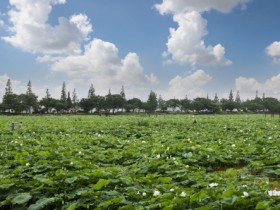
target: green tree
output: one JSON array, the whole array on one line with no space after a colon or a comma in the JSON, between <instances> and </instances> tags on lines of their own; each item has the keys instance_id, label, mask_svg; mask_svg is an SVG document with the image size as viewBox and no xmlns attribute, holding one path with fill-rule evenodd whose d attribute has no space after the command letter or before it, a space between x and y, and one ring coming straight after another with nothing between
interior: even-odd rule
<instances>
[{"instance_id":1,"label":"green tree","mask_svg":"<svg viewBox=\"0 0 280 210\"><path fill-rule=\"evenodd\" d=\"M75 89L74 88L72 95L72 102L75 113L76 112L78 107L78 101L79 103L78 99L77 94Z\"/></svg>"},{"instance_id":2,"label":"green tree","mask_svg":"<svg viewBox=\"0 0 280 210\"><path fill-rule=\"evenodd\" d=\"M264 108L270 112L280 112L279 107L279 102L276 98L268 97L263 100L263 104Z\"/></svg>"},{"instance_id":3,"label":"green tree","mask_svg":"<svg viewBox=\"0 0 280 210\"><path fill-rule=\"evenodd\" d=\"M122 94L115 94L111 95L111 107L114 114L115 110L119 109L123 109L125 104L125 99L120 95Z\"/></svg>"},{"instance_id":4,"label":"green tree","mask_svg":"<svg viewBox=\"0 0 280 210\"><path fill-rule=\"evenodd\" d=\"M213 102L214 100L214 103L218 104L219 103L219 99L217 94L216 92Z\"/></svg>"},{"instance_id":5,"label":"green tree","mask_svg":"<svg viewBox=\"0 0 280 210\"><path fill-rule=\"evenodd\" d=\"M174 112L177 107L180 107L180 101L179 100L174 98L175 99L171 99L167 100L166 105L168 106L166 107L171 107L173 111Z\"/></svg>"},{"instance_id":6,"label":"green tree","mask_svg":"<svg viewBox=\"0 0 280 210\"><path fill-rule=\"evenodd\" d=\"M136 98L131 98L133 99L129 99L126 103L125 107L126 111L128 111L132 110L134 113L136 109L140 110L142 106L142 101L140 99Z\"/></svg>"},{"instance_id":7,"label":"green tree","mask_svg":"<svg viewBox=\"0 0 280 210\"><path fill-rule=\"evenodd\" d=\"M180 103L181 111L188 112L186 111L190 110L191 106L191 102L187 97L187 95L184 99L180 100Z\"/></svg>"},{"instance_id":8,"label":"green tree","mask_svg":"<svg viewBox=\"0 0 280 210\"><path fill-rule=\"evenodd\" d=\"M200 112L205 109L203 102L200 100L202 98L198 98L194 99L191 103L191 106L192 110L196 112Z\"/></svg>"},{"instance_id":9,"label":"green tree","mask_svg":"<svg viewBox=\"0 0 280 210\"><path fill-rule=\"evenodd\" d=\"M161 111L166 111L167 110L167 106L166 101L162 99L161 95L159 95L158 102L158 106Z\"/></svg>"},{"instance_id":10,"label":"green tree","mask_svg":"<svg viewBox=\"0 0 280 210\"><path fill-rule=\"evenodd\" d=\"M234 103L235 101L235 105L236 107L234 108L239 109L242 107L242 104L239 92L238 90L236 96Z\"/></svg>"},{"instance_id":11,"label":"green tree","mask_svg":"<svg viewBox=\"0 0 280 210\"><path fill-rule=\"evenodd\" d=\"M31 82L29 79L27 86L27 92L26 93L27 95L31 95L32 93L32 87Z\"/></svg>"},{"instance_id":12,"label":"green tree","mask_svg":"<svg viewBox=\"0 0 280 210\"><path fill-rule=\"evenodd\" d=\"M103 107L108 113L112 108L113 110L113 99L110 89L109 90L109 91L107 95L105 97L105 106Z\"/></svg>"},{"instance_id":13,"label":"green tree","mask_svg":"<svg viewBox=\"0 0 280 210\"><path fill-rule=\"evenodd\" d=\"M243 104L243 108L244 106L245 110L253 112L257 112L264 109L263 102L261 99L257 100L259 99L254 99L252 100L246 100Z\"/></svg>"},{"instance_id":14,"label":"green tree","mask_svg":"<svg viewBox=\"0 0 280 210\"><path fill-rule=\"evenodd\" d=\"M49 89L47 89L46 92L46 96L40 100L39 104L44 107L44 111L45 109L48 114L50 110L50 109L55 107L54 106L55 103L53 98L51 98L51 96L49 92Z\"/></svg>"},{"instance_id":15,"label":"green tree","mask_svg":"<svg viewBox=\"0 0 280 210\"><path fill-rule=\"evenodd\" d=\"M122 113L125 107L126 102L126 98L124 88L124 86L122 86L120 94L121 98L123 99L121 104L123 105L120 107L122 109Z\"/></svg>"},{"instance_id":16,"label":"green tree","mask_svg":"<svg viewBox=\"0 0 280 210\"><path fill-rule=\"evenodd\" d=\"M63 102L60 98L60 100L56 99L53 100L53 104L54 108L58 111L56 112L64 112L66 108L66 104L64 100Z\"/></svg>"},{"instance_id":17,"label":"green tree","mask_svg":"<svg viewBox=\"0 0 280 210\"><path fill-rule=\"evenodd\" d=\"M11 111L12 110L10 109L15 110L15 106L17 98L17 95L12 92L12 86L10 78L9 80L8 78L5 89L5 94L3 95L2 102L2 109Z\"/></svg>"},{"instance_id":18,"label":"green tree","mask_svg":"<svg viewBox=\"0 0 280 210\"><path fill-rule=\"evenodd\" d=\"M149 94L146 106L146 110L148 113L152 113L156 111L154 110L156 110L158 105L157 101L157 97L156 93L151 90L150 94Z\"/></svg>"},{"instance_id":19,"label":"green tree","mask_svg":"<svg viewBox=\"0 0 280 210\"><path fill-rule=\"evenodd\" d=\"M8 95L13 94L12 90L12 86L10 78L9 80L8 78L5 90L5 95Z\"/></svg>"},{"instance_id":20,"label":"green tree","mask_svg":"<svg viewBox=\"0 0 280 210\"><path fill-rule=\"evenodd\" d=\"M126 100L124 88L124 86L122 86L120 94L123 99Z\"/></svg>"},{"instance_id":21,"label":"green tree","mask_svg":"<svg viewBox=\"0 0 280 210\"><path fill-rule=\"evenodd\" d=\"M51 98L51 96L48 89L46 91L46 96L47 100L49 98Z\"/></svg>"},{"instance_id":22,"label":"green tree","mask_svg":"<svg viewBox=\"0 0 280 210\"><path fill-rule=\"evenodd\" d=\"M102 96L98 96L100 95L94 97L95 104L94 102L95 106L97 112L100 113L100 112L103 108L105 111L106 107L106 98Z\"/></svg>"},{"instance_id":23,"label":"green tree","mask_svg":"<svg viewBox=\"0 0 280 210\"><path fill-rule=\"evenodd\" d=\"M63 82L62 87L61 94L61 98L59 99L63 102L66 102L67 98L66 91L66 86L65 82Z\"/></svg>"},{"instance_id":24,"label":"green tree","mask_svg":"<svg viewBox=\"0 0 280 210\"><path fill-rule=\"evenodd\" d=\"M82 98L79 103L79 105L84 111L84 112L88 113L91 109L92 110L94 106L93 101L92 99L86 98Z\"/></svg>"},{"instance_id":25,"label":"green tree","mask_svg":"<svg viewBox=\"0 0 280 210\"><path fill-rule=\"evenodd\" d=\"M13 93L9 94L6 94L3 96L2 107L4 110L9 110L10 113L12 111L10 110L15 110L15 111L17 110L18 102L18 95L17 95Z\"/></svg>"},{"instance_id":26,"label":"green tree","mask_svg":"<svg viewBox=\"0 0 280 210\"><path fill-rule=\"evenodd\" d=\"M68 92L66 102L66 107L68 110L72 108L72 101L71 96L69 90Z\"/></svg>"},{"instance_id":27,"label":"green tree","mask_svg":"<svg viewBox=\"0 0 280 210\"><path fill-rule=\"evenodd\" d=\"M95 90L93 84L91 84L88 92L88 98L91 98L95 96Z\"/></svg>"},{"instance_id":28,"label":"green tree","mask_svg":"<svg viewBox=\"0 0 280 210\"><path fill-rule=\"evenodd\" d=\"M236 96L235 101L236 103L241 104L241 100L240 95L238 90Z\"/></svg>"},{"instance_id":29,"label":"green tree","mask_svg":"<svg viewBox=\"0 0 280 210\"><path fill-rule=\"evenodd\" d=\"M231 102L235 101L234 100L233 98L233 94L232 90L230 90L229 97L228 101Z\"/></svg>"},{"instance_id":30,"label":"green tree","mask_svg":"<svg viewBox=\"0 0 280 210\"><path fill-rule=\"evenodd\" d=\"M60 110L58 111L63 111L67 109L67 97L66 90L66 86L65 82L63 82L62 87L60 101L60 103L56 103L57 105L56 107Z\"/></svg>"},{"instance_id":31,"label":"green tree","mask_svg":"<svg viewBox=\"0 0 280 210\"><path fill-rule=\"evenodd\" d=\"M32 87L30 79L27 85L27 89L26 94L21 94L21 102L22 100L24 104L27 109L27 110L29 114L33 111L31 110L37 111L38 107L38 99L36 98L38 98L32 91Z\"/></svg>"}]
</instances>

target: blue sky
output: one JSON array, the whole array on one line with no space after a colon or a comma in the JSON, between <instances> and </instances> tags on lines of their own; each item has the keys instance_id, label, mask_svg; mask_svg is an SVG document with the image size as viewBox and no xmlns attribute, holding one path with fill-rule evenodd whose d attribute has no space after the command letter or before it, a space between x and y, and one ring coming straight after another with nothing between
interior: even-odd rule
<instances>
[{"instance_id":1,"label":"blue sky","mask_svg":"<svg viewBox=\"0 0 280 210\"><path fill-rule=\"evenodd\" d=\"M241 98L255 97L256 91L267 96L280 98L280 38L279 15L280 1L276 0L265 1L261 0L145 0L22 0L0 0L0 97L2 98L8 77L12 80L12 87L15 93L25 92L27 83L31 80L34 92L41 97L44 97L47 87L53 97L59 98L62 84L65 80L67 90L72 92L75 87L80 99L87 96L87 92L91 83L95 86L96 94L106 94L110 88L112 93L119 93L123 84L128 98L137 97L146 100L151 89L166 99L173 98L184 98L187 94L189 98L208 95L212 99L216 92L220 98L227 97L231 88L235 93L239 90Z\"/></svg>"}]
</instances>

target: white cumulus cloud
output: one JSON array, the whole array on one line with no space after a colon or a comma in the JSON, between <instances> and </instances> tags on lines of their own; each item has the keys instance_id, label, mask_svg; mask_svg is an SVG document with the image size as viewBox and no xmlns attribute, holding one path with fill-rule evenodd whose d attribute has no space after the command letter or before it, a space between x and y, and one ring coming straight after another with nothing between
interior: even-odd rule
<instances>
[{"instance_id":1,"label":"white cumulus cloud","mask_svg":"<svg viewBox=\"0 0 280 210\"><path fill-rule=\"evenodd\" d=\"M158 82L157 78L154 74L148 75L144 74L143 69L140 63L138 55L135 53L128 53L123 59L119 58L118 49L113 43L107 42L99 39L95 39L85 46L85 50L83 54L77 55L73 55L58 59L52 66L51 70L55 72L63 72L67 74L72 78L78 77L86 83L93 83L97 89L106 89L106 91L110 88L114 88L119 89L123 85L130 87L133 86L149 84L154 84Z\"/></svg>"},{"instance_id":2,"label":"white cumulus cloud","mask_svg":"<svg viewBox=\"0 0 280 210\"><path fill-rule=\"evenodd\" d=\"M91 22L87 15L83 14L75 14L68 18L59 16L57 25L50 25L49 16L54 5L61 4L65 4L67 0L10 0L10 9L7 13L10 25L8 25L10 35L2 37L2 39L12 45L25 51L37 54L37 63L49 62L52 73L57 72L65 73L68 77L68 83L72 88L75 86L89 86L92 82L96 89L101 89L100 94L108 93L108 88L119 91L122 85L129 87L128 92L134 90L154 84L158 83L158 78L153 74L145 74L138 55L134 52L130 52L123 58L119 58L118 49L113 43L107 42L100 39L91 39L89 36L93 29ZM58 88L53 90L56 92Z\"/></svg>"},{"instance_id":3,"label":"white cumulus cloud","mask_svg":"<svg viewBox=\"0 0 280 210\"><path fill-rule=\"evenodd\" d=\"M160 11L161 14L170 13L179 13L189 11L196 11L201 12L208 11L213 9L224 13L230 12L233 8L239 5L243 6L242 7L246 6L246 4L251 0L198 0L162 0L164 1L160 4L156 4L156 8Z\"/></svg>"},{"instance_id":4,"label":"white cumulus cloud","mask_svg":"<svg viewBox=\"0 0 280 210\"><path fill-rule=\"evenodd\" d=\"M277 75L272 77L263 82L263 83L258 81L254 78L252 78L240 77L235 80L235 89L239 91L242 96L242 98L254 98L256 95L256 91L258 91L259 95L260 98L264 92L265 96L279 98L280 94L280 74Z\"/></svg>"},{"instance_id":5,"label":"white cumulus cloud","mask_svg":"<svg viewBox=\"0 0 280 210\"><path fill-rule=\"evenodd\" d=\"M269 56L273 57L273 62L276 63L280 63L280 42L276 41L275 41L266 48L266 54Z\"/></svg>"},{"instance_id":6,"label":"white cumulus cloud","mask_svg":"<svg viewBox=\"0 0 280 210\"><path fill-rule=\"evenodd\" d=\"M245 5L249 0L198 0L194 1L190 0L163 0L162 4L156 4L155 7L162 15L167 14L172 14L174 22L178 23L178 28L170 28L170 35L166 44L167 46L167 51L163 53L166 58L168 54L172 57L166 62L170 63L174 62L182 64L189 64L194 65L198 64L203 65L229 65L233 62L225 58L225 48L220 44L205 46L204 38L207 34L207 21L202 17L202 13L213 9L225 13L229 12L230 10L238 5Z\"/></svg>"},{"instance_id":7,"label":"white cumulus cloud","mask_svg":"<svg viewBox=\"0 0 280 210\"><path fill-rule=\"evenodd\" d=\"M187 94L188 98L203 97L205 97L207 93L205 93L204 88L212 79L212 76L211 76L204 71L202 70L197 70L191 74L184 77L178 75L172 79L170 80L169 85L168 91L165 93L161 93L164 98L168 98L169 99L174 97L177 98L184 98Z\"/></svg>"},{"instance_id":8,"label":"white cumulus cloud","mask_svg":"<svg viewBox=\"0 0 280 210\"><path fill-rule=\"evenodd\" d=\"M14 46L26 51L46 54L49 53L62 53L71 54L80 52L80 42L86 39L92 30L92 27L86 15L82 14L72 16L70 20L64 17L60 17L58 20L58 25L54 26L48 24L48 18L54 4L64 4L67 0L10 0L11 9L9 10L8 15L11 24L9 28L11 35L2 37L2 39Z\"/></svg>"}]
</instances>

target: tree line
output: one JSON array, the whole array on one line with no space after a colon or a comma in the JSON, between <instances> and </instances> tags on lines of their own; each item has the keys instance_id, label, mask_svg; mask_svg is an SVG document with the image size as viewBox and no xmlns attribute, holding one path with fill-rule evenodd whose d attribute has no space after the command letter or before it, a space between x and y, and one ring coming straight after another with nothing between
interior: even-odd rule
<instances>
[{"instance_id":1,"label":"tree line","mask_svg":"<svg viewBox=\"0 0 280 210\"><path fill-rule=\"evenodd\" d=\"M72 93L66 91L66 85L63 81L60 99L56 99L51 96L47 88L45 97L39 100L32 90L31 80L28 82L26 92L18 95L12 91L12 85L10 79L8 79L0 108L1 112L28 113L72 113L80 112L89 113L94 112L99 114L103 113L128 112L144 112L148 113L159 112L186 112L208 113L231 112L236 112L240 111L247 112L267 112L280 113L280 103L278 99L270 97L265 97L264 93L261 99L256 92L255 99L248 99L244 101L240 100L239 91L234 98L232 90L230 92L228 98L219 99L217 95L212 99L202 97L198 97L191 100L186 97L183 99L176 99L176 98L165 100L162 99L161 95L158 96L154 91L150 91L147 101L142 101L138 98L126 99L125 91L123 85L119 94L111 94L110 89L107 95L103 96L95 94L95 90L93 84L90 85L88 92L88 96L79 100L75 88Z\"/></svg>"}]
</instances>

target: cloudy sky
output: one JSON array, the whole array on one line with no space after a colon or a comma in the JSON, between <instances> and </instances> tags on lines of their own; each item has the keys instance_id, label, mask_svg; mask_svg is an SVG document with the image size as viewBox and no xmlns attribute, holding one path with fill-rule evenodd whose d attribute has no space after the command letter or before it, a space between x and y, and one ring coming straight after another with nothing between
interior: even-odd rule
<instances>
[{"instance_id":1,"label":"cloudy sky","mask_svg":"<svg viewBox=\"0 0 280 210\"><path fill-rule=\"evenodd\" d=\"M0 0L0 97L2 98L8 77L12 82L12 88L15 93L25 92L27 83L31 80L34 92L42 98L48 88L53 97L59 98L62 84L65 80L67 90L72 92L75 87L80 99L87 96L87 92L91 83L95 86L96 94L106 95L110 88L112 93L119 93L123 84L127 98L137 97L146 100L151 89L166 99L173 98L196 97L200 96L213 98L216 92L220 98L227 97L231 89L235 92L239 91L242 99L255 96L257 90L260 97L264 92L266 96L280 98L280 0L274 0L126 0Z\"/></svg>"}]
</instances>

